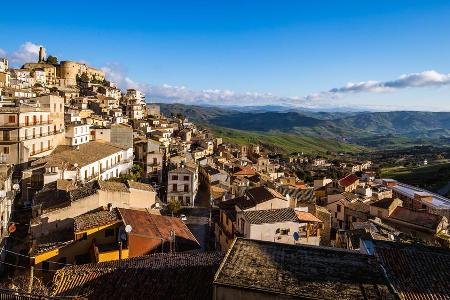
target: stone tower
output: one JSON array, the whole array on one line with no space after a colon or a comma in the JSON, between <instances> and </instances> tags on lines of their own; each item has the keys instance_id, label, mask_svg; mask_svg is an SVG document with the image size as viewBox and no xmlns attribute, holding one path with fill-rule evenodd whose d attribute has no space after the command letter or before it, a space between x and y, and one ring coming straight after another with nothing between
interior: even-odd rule
<instances>
[{"instance_id":1,"label":"stone tower","mask_svg":"<svg viewBox=\"0 0 450 300\"><path fill-rule=\"evenodd\" d=\"M45 48L41 46L39 50L39 63L44 62L45 60Z\"/></svg>"}]
</instances>

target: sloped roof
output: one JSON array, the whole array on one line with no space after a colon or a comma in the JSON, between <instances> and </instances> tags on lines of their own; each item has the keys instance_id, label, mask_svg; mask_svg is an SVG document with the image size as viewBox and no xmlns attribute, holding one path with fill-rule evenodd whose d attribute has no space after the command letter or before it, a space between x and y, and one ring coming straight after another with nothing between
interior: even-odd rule
<instances>
[{"instance_id":1,"label":"sloped roof","mask_svg":"<svg viewBox=\"0 0 450 300\"><path fill-rule=\"evenodd\" d=\"M256 188L247 189L245 192L245 197L240 197L236 203L238 207L244 210L255 206L258 204L268 201L275 198L282 199L288 201L280 193L270 188L266 187L254 187Z\"/></svg>"},{"instance_id":2,"label":"sloped roof","mask_svg":"<svg viewBox=\"0 0 450 300\"><path fill-rule=\"evenodd\" d=\"M338 181L339 185L345 187L349 186L355 183L355 182L360 179L355 175L354 174L350 174L346 176Z\"/></svg>"},{"instance_id":3,"label":"sloped roof","mask_svg":"<svg viewBox=\"0 0 450 300\"><path fill-rule=\"evenodd\" d=\"M278 295L310 299L395 299L393 294L389 291L388 284L375 258L350 251L334 248L300 245L294 245L237 238L225 258L215 277L214 284L221 286L228 286L234 288L272 293L274 299Z\"/></svg>"},{"instance_id":4,"label":"sloped roof","mask_svg":"<svg viewBox=\"0 0 450 300\"><path fill-rule=\"evenodd\" d=\"M299 211L295 211L297 217L300 222L318 222L322 223L322 221L312 214L308 212Z\"/></svg>"},{"instance_id":5,"label":"sloped roof","mask_svg":"<svg viewBox=\"0 0 450 300\"><path fill-rule=\"evenodd\" d=\"M56 271L53 281L52 296L80 296L92 299L201 299L212 299L212 284L215 272L218 268L223 257L223 252L207 252L205 253L189 253L157 254L101 263L68 266Z\"/></svg>"},{"instance_id":6,"label":"sloped roof","mask_svg":"<svg viewBox=\"0 0 450 300\"><path fill-rule=\"evenodd\" d=\"M114 224L120 221L120 217L118 214L116 209L110 210L112 211L107 210L103 210L99 211L86 213L78 216L74 218L74 232L78 232L105 225Z\"/></svg>"},{"instance_id":7,"label":"sloped roof","mask_svg":"<svg viewBox=\"0 0 450 300\"><path fill-rule=\"evenodd\" d=\"M387 198L371 203L370 206L372 206L384 209L388 209L395 199L393 198Z\"/></svg>"},{"instance_id":8,"label":"sloped roof","mask_svg":"<svg viewBox=\"0 0 450 300\"><path fill-rule=\"evenodd\" d=\"M252 224L266 224L270 223L289 222L298 222L297 216L293 208L282 208L280 209L262 210L258 210L244 211L244 215L247 220Z\"/></svg>"},{"instance_id":9,"label":"sloped roof","mask_svg":"<svg viewBox=\"0 0 450 300\"><path fill-rule=\"evenodd\" d=\"M154 192L155 191L153 187L149 184L142 183L134 181L128 180L127 183L128 187L131 188L141 190Z\"/></svg>"},{"instance_id":10,"label":"sloped roof","mask_svg":"<svg viewBox=\"0 0 450 300\"><path fill-rule=\"evenodd\" d=\"M430 247L418 249L411 248L389 247L376 247L375 255L386 270L389 280L400 295L400 299L407 300L433 300L437 299L450 300L450 251L442 248L436 249Z\"/></svg>"},{"instance_id":11,"label":"sloped roof","mask_svg":"<svg viewBox=\"0 0 450 300\"><path fill-rule=\"evenodd\" d=\"M401 207L397 207L391 214L388 218L398 220L408 223L424 227L428 229L435 230L439 224L442 218L441 216L424 212L414 211L407 208Z\"/></svg>"},{"instance_id":12,"label":"sloped roof","mask_svg":"<svg viewBox=\"0 0 450 300\"><path fill-rule=\"evenodd\" d=\"M178 218L166 216L151 214L146 211L121 208L118 208L119 213L125 225L131 225L133 231L129 234L143 236L150 238L162 239L166 241L170 240L170 231L174 229L178 246L184 250L191 250L199 248L199 243L195 237L185 224L185 223Z\"/></svg>"},{"instance_id":13,"label":"sloped roof","mask_svg":"<svg viewBox=\"0 0 450 300\"><path fill-rule=\"evenodd\" d=\"M78 149L74 147L65 145L57 146L51 154L45 157L39 159L31 163L31 166L36 166L44 164L48 166L56 166L60 167L66 163L70 164L66 167L70 170L73 169L76 163L79 168L93 163L121 151L128 149L119 145L101 141L93 141L78 146Z\"/></svg>"}]
</instances>

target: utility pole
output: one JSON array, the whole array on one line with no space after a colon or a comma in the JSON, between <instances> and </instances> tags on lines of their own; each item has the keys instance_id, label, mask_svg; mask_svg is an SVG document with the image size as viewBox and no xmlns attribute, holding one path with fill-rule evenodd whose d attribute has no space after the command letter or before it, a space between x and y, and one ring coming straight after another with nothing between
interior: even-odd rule
<instances>
[{"instance_id":1,"label":"utility pole","mask_svg":"<svg viewBox=\"0 0 450 300\"><path fill-rule=\"evenodd\" d=\"M28 289L28 293L32 293L32 290L34 278L34 265L31 265L30 272L30 277Z\"/></svg>"}]
</instances>

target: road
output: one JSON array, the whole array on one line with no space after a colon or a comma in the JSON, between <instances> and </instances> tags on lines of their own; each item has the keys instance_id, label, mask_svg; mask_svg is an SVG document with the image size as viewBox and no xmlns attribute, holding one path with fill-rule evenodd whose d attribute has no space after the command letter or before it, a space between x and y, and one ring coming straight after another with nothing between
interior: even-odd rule
<instances>
[{"instance_id":1,"label":"road","mask_svg":"<svg viewBox=\"0 0 450 300\"><path fill-rule=\"evenodd\" d=\"M199 242L201 247L201 251L205 251L212 250L214 243L213 236L211 236L209 228L209 208L198 207L184 208L179 212L187 216L186 225L191 231Z\"/></svg>"}]
</instances>

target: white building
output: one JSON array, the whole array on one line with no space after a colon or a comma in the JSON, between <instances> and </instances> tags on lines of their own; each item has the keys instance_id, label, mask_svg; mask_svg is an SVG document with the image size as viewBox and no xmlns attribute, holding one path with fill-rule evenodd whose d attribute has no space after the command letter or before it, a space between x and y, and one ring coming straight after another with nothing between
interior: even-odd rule
<instances>
[{"instance_id":1,"label":"white building","mask_svg":"<svg viewBox=\"0 0 450 300\"><path fill-rule=\"evenodd\" d=\"M68 123L70 124L66 124L66 145L76 146L81 144L88 143L90 140L90 130L89 132L90 125L86 124L76 123Z\"/></svg>"},{"instance_id":2,"label":"white building","mask_svg":"<svg viewBox=\"0 0 450 300\"><path fill-rule=\"evenodd\" d=\"M144 93L138 90L134 89L128 89L126 94L125 96L127 105L128 104L137 104L141 105L145 104L145 97Z\"/></svg>"},{"instance_id":3,"label":"white building","mask_svg":"<svg viewBox=\"0 0 450 300\"><path fill-rule=\"evenodd\" d=\"M42 69L34 69L32 73L33 77L35 83L38 83L44 85L46 84L46 74L44 70Z\"/></svg>"},{"instance_id":4,"label":"white building","mask_svg":"<svg viewBox=\"0 0 450 300\"><path fill-rule=\"evenodd\" d=\"M197 194L198 188L198 170L196 165L195 168L187 167L183 167L173 170L169 171L168 176L168 188L167 197L168 201L177 200L184 205L194 206L195 198Z\"/></svg>"},{"instance_id":5,"label":"white building","mask_svg":"<svg viewBox=\"0 0 450 300\"><path fill-rule=\"evenodd\" d=\"M88 182L94 180L107 180L114 177L118 177L129 172L133 165L133 148L128 148L105 142L94 141L87 143L81 144L76 147L66 146L59 146L59 149L49 156L40 159L32 163L32 169L28 172L35 172L37 168L44 168L44 172L41 178L31 179L39 182L34 182L34 186L43 185L61 179L68 179L77 182ZM31 176L31 173L27 175Z\"/></svg>"}]
</instances>

